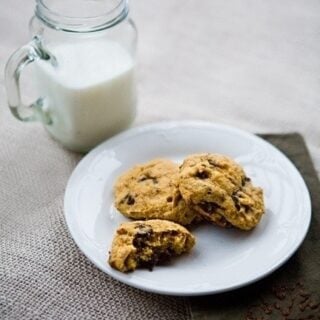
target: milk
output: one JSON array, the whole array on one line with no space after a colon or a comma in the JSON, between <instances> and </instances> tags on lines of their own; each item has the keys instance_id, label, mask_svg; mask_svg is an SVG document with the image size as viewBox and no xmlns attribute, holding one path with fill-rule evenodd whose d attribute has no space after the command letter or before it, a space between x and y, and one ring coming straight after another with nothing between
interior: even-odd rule
<instances>
[{"instance_id":1,"label":"milk","mask_svg":"<svg viewBox=\"0 0 320 320\"><path fill-rule=\"evenodd\" d=\"M79 151L86 151L112 135L127 127L133 121L135 114L136 97L133 60L129 53L117 43L103 40L99 40L74 43L60 44L56 46L52 46L48 49L56 61L56 65L53 58L49 61L40 60L36 61L36 75L39 91L44 100L44 104L53 122L46 127L50 134L68 148Z\"/></svg>"}]
</instances>

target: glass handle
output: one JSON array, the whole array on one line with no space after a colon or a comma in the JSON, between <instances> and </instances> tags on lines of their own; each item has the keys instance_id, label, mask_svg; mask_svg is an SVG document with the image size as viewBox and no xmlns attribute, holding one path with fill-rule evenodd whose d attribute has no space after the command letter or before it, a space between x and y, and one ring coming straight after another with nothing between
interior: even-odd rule
<instances>
[{"instance_id":1,"label":"glass handle","mask_svg":"<svg viewBox=\"0 0 320 320\"><path fill-rule=\"evenodd\" d=\"M8 102L12 114L18 119L25 122L36 121L40 121L46 124L50 124L51 120L48 112L43 109L43 99L40 98L30 105L24 105L21 98L20 85L20 75L24 68L31 63L39 59L46 59L46 55L42 54L39 45L39 39L36 38L28 44L15 51L9 59L5 68L5 84Z\"/></svg>"}]
</instances>

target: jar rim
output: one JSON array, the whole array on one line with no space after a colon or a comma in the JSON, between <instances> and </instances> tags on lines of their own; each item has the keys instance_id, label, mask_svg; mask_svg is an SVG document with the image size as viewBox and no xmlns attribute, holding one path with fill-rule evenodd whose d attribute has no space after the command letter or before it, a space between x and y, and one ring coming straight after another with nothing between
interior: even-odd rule
<instances>
[{"instance_id":1,"label":"jar rim","mask_svg":"<svg viewBox=\"0 0 320 320\"><path fill-rule=\"evenodd\" d=\"M128 4L128 0L118 0L116 5L105 11L100 12L97 14L89 14L84 12L85 16L80 13L73 15L66 13L60 8L60 13L57 8L51 8L48 4L49 0L36 0L35 16L48 26L51 28L62 31L78 33L85 33L97 31L112 27L124 20L127 16L129 11ZM107 0L95 1L95 4L103 5L104 1L107 5ZM88 5L89 0L83 0L83 4ZM63 1L64 4L68 3L70 5L71 1ZM55 4L59 3L55 0ZM81 8L77 10L80 12ZM109 5L111 1L109 0ZM78 0L77 4L79 4Z\"/></svg>"}]
</instances>

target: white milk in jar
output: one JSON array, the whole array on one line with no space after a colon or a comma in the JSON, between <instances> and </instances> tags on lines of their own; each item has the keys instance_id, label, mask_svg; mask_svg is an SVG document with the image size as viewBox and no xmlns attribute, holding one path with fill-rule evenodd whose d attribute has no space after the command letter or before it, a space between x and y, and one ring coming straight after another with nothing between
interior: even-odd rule
<instances>
[{"instance_id":1,"label":"white milk in jar","mask_svg":"<svg viewBox=\"0 0 320 320\"><path fill-rule=\"evenodd\" d=\"M50 53L54 56L57 62L56 66L47 61L41 60L36 61L36 75L39 91L44 100L44 104L47 109L52 120L52 124L45 126L51 135L71 150L87 151L100 142L130 125L134 118L135 114L136 99L133 58L122 46L115 42L94 40L94 41L64 43L49 47Z\"/></svg>"}]
</instances>

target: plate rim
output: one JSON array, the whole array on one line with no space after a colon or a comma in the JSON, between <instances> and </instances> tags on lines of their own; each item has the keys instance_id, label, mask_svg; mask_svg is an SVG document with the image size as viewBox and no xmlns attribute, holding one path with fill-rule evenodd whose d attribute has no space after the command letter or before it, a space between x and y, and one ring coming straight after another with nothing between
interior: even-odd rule
<instances>
[{"instance_id":1,"label":"plate rim","mask_svg":"<svg viewBox=\"0 0 320 320\"><path fill-rule=\"evenodd\" d=\"M213 122L198 120L181 120L177 121L164 121L154 122L134 127L124 131L106 140L94 148L81 159L73 170L69 178L65 189L64 200L64 215L66 222L68 231L81 253L100 270L112 278L120 282L135 288L148 292L173 296L199 296L211 294L216 294L238 289L242 287L247 286L266 277L285 264L290 259L303 243L309 230L312 216L311 199L309 190L304 179L294 164L283 152L267 141L253 133L228 125ZM142 134L151 130L174 128L190 127L220 129L239 134L248 138L255 140L272 148L274 152L285 158L298 179L301 186L304 190L306 199L305 210L308 214L308 220L304 232L301 232L301 237L288 253L282 259L277 262L267 271L249 280L232 285L219 289L204 289L196 291L181 291L160 289L143 285L144 284L134 283L130 282L130 277L127 281L122 273L110 273L105 270L81 248L75 231L73 227L72 218L68 213L67 207L69 206L69 201L72 183L75 178L78 171L97 154L110 146L115 145L128 137L132 137Z\"/></svg>"}]
</instances>

